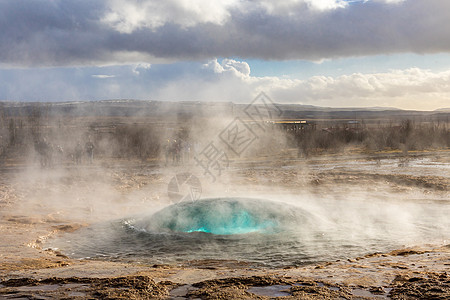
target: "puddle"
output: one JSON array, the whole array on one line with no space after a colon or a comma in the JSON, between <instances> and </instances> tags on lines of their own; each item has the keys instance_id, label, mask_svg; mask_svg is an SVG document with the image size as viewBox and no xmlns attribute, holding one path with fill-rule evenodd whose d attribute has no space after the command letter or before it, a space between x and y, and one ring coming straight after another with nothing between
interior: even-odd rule
<instances>
[{"instance_id":1,"label":"puddle","mask_svg":"<svg viewBox=\"0 0 450 300\"><path fill-rule=\"evenodd\" d=\"M339 291L342 290L338 287L330 286L323 284L325 283L317 282L317 286L326 288L333 291ZM310 286L314 286L310 284L297 283L293 285L295 286L299 286L303 287Z\"/></svg>"},{"instance_id":2,"label":"puddle","mask_svg":"<svg viewBox=\"0 0 450 300\"><path fill-rule=\"evenodd\" d=\"M259 296L276 297L290 296L290 295L289 291L290 287L289 285L271 285L273 286L257 287L252 287L247 290L247 292L252 293Z\"/></svg>"},{"instance_id":3,"label":"puddle","mask_svg":"<svg viewBox=\"0 0 450 300\"><path fill-rule=\"evenodd\" d=\"M169 295L171 298L172 299L182 299L186 297L186 295L191 291L199 289L197 288L196 288L191 285L184 285L173 289L170 291Z\"/></svg>"},{"instance_id":4,"label":"puddle","mask_svg":"<svg viewBox=\"0 0 450 300\"><path fill-rule=\"evenodd\" d=\"M389 298L385 295L377 295L367 290L361 289L353 289L351 292L352 295L358 297L368 297L374 299L387 299Z\"/></svg>"},{"instance_id":5,"label":"puddle","mask_svg":"<svg viewBox=\"0 0 450 300\"><path fill-rule=\"evenodd\" d=\"M320 282L317 283L319 287L324 287L329 289L333 291L340 291L340 288L339 287L329 286L326 285Z\"/></svg>"},{"instance_id":6,"label":"puddle","mask_svg":"<svg viewBox=\"0 0 450 300\"><path fill-rule=\"evenodd\" d=\"M70 297L86 297L87 295L86 293L82 292L72 292L67 295Z\"/></svg>"},{"instance_id":7,"label":"puddle","mask_svg":"<svg viewBox=\"0 0 450 300\"><path fill-rule=\"evenodd\" d=\"M82 290L89 287L89 286L85 284L72 283L70 284L53 284L43 285L29 286L25 286L17 287L16 290L17 293L37 293L39 294L43 292L53 292L58 290L63 289L67 291L70 291L68 295L70 297L85 297L88 295ZM39 295L40 299L52 299ZM30 298L25 298L28 299Z\"/></svg>"},{"instance_id":8,"label":"puddle","mask_svg":"<svg viewBox=\"0 0 450 300\"><path fill-rule=\"evenodd\" d=\"M50 285L44 285L30 286L26 286L18 287L17 290L22 292L31 291L54 291L62 287L58 284L52 284Z\"/></svg>"},{"instance_id":9,"label":"puddle","mask_svg":"<svg viewBox=\"0 0 450 300\"><path fill-rule=\"evenodd\" d=\"M69 284L64 284L63 287L67 289L69 288L72 289L77 288L75 289L82 288L89 288L89 285L85 284L75 283L71 283Z\"/></svg>"},{"instance_id":10,"label":"puddle","mask_svg":"<svg viewBox=\"0 0 450 300\"><path fill-rule=\"evenodd\" d=\"M7 296L3 299L7 299L22 300L38 299L41 300L51 300L55 298L51 298L39 296L39 298L31 298L28 296L23 296L23 297L20 295L14 295L10 296Z\"/></svg>"}]
</instances>

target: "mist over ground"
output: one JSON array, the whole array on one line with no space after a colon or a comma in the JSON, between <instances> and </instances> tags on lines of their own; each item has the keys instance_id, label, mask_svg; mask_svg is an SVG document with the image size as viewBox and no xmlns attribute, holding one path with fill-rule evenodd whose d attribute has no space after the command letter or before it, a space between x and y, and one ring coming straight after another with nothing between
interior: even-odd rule
<instances>
[{"instance_id":1,"label":"mist over ground","mask_svg":"<svg viewBox=\"0 0 450 300\"><path fill-rule=\"evenodd\" d=\"M122 100L85 103L4 103L1 109L1 164L2 178L0 207L5 249L2 271L4 278L11 278L8 272L25 272L23 261L28 260L28 268L48 267L53 268L67 267L68 274L77 275L82 264L87 275L96 264L122 263L125 268L137 265L143 268L162 265L191 272L197 268L238 269L245 273L286 268L295 273L321 263L352 261L356 257L385 253L408 247L414 253L421 253L418 247L447 247L449 236L449 151L449 113L393 110L339 110L275 104L262 95L261 102L248 105L192 102L170 103ZM338 269L333 270L338 278L343 278ZM433 266L439 270L443 265L437 262Z\"/></svg>"}]
</instances>

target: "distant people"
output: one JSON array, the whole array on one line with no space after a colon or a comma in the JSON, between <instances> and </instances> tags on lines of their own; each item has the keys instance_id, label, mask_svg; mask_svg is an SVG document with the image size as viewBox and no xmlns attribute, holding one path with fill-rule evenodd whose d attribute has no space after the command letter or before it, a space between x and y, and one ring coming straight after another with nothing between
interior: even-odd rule
<instances>
[{"instance_id":1,"label":"distant people","mask_svg":"<svg viewBox=\"0 0 450 300\"><path fill-rule=\"evenodd\" d=\"M185 162L189 159L191 148L191 144L187 143L180 139L168 139L164 146L163 151L164 149L165 161L165 166L169 166L169 161L171 161L172 165L178 165Z\"/></svg>"},{"instance_id":2,"label":"distant people","mask_svg":"<svg viewBox=\"0 0 450 300\"><path fill-rule=\"evenodd\" d=\"M74 157L76 165L81 164L81 159L83 150L80 142L77 142L77 144L75 148Z\"/></svg>"},{"instance_id":3,"label":"distant people","mask_svg":"<svg viewBox=\"0 0 450 300\"><path fill-rule=\"evenodd\" d=\"M52 148L50 144L45 137L35 143L35 149L39 156L40 163L41 167L46 168L50 167L51 165L51 156Z\"/></svg>"},{"instance_id":4,"label":"distant people","mask_svg":"<svg viewBox=\"0 0 450 300\"><path fill-rule=\"evenodd\" d=\"M181 148L180 141L178 140L174 140L171 146L172 158L172 162L177 165L179 164L180 160L180 156Z\"/></svg>"},{"instance_id":5,"label":"distant people","mask_svg":"<svg viewBox=\"0 0 450 300\"><path fill-rule=\"evenodd\" d=\"M92 164L93 160L94 152L94 148L95 148L93 144L90 140L88 140L85 145L85 149L87 156L89 165L90 164Z\"/></svg>"},{"instance_id":6,"label":"distant people","mask_svg":"<svg viewBox=\"0 0 450 300\"><path fill-rule=\"evenodd\" d=\"M171 154L171 143L170 139L167 139L167 141L164 146L165 162L165 166L168 166L170 154Z\"/></svg>"},{"instance_id":7,"label":"distant people","mask_svg":"<svg viewBox=\"0 0 450 300\"><path fill-rule=\"evenodd\" d=\"M398 168L399 167L408 167L409 165L409 158L405 157L407 158L399 158Z\"/></svg>"},{"instance_id":8,"label":"distant people","mask_svg":"<svg viewBox=\"0 0 450 300\"><path fill-rule=\"evenodd\" d=\"M183 155L182 159L184 164L189 163L190 159L191 148L191 144L190 143L185 141L183 144Z\"/></svg>"},{"instance_id":9,"label":"distant people","mask_svg":"<svg viewBox=\"0 0 450 300\"><path fill-rule=\"evenodd\" d=\"M64 156L64 150L62 146L58 144L53 147L54 157L53 159L56 163L57 164L61 164L63 162Z\"/></svg>"},{"instance_id":10,"label":"distant people","mask_svg":"<svg viewBox=\"0 0 450 300\"><path fill-rule=\"evenodd\" d=\"M381 166L381 160L382 159L378 158L376 160L376 166L379 167Z\"/></svg>"}]
</instances>

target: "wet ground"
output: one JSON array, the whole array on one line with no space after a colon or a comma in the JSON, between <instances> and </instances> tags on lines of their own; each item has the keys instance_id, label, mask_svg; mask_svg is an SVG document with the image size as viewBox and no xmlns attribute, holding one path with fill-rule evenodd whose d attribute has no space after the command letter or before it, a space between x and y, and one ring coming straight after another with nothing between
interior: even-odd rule
<instances>
[{"instance_id":1,"label":"wet ground","mask_svg":"<svg viewBox=\"0 0 450 300\"><path fill-rule=\"evenodd\" d=\"M176 263L132 261L107 257L92 259L77 259L60 249L48 248L49 240L76 232L83 228L145 211L150 213L168 205L171 201L167 195L167 184L175 174L187 170L179 165L161 169L154 163L101 161L91 166L64 166L50 170L43 170L9 161L1 165L0 202L0 296L7 299L103 298L108 299L146 299L150 298L195 299L265 299L281 297L285 299L448 299L450 295L450 233L440 228L441 234L428 239L424 237L408 240L394 248L369 248L359 255L322 260L299 266L287 264L281 268L260 266L248 261L226 257L206 258L199 257ZM317 213L323 212L323 203L342 203L352 197L355 210L345 210L347 204L334 207L341 220L348 220L350 225L362 224L364 233L371 229L363 223L354 223L352 216L359 208L368 207L375 201L387 204L380 207L406 207L405 211L394 211L390 216L388 208L361 215L366 218L382 213L403 224L421 212L410 208L441 207L447 209L449 205L449 177L450 153L446 152L413 154L407 159L393 155L332 157L303 160L271 160L263 159L253 162L237 161L214 183L200 172L196 173L202 183L202 197L237 196L292 199L302 198L306 207ZM437 225L446 224L449 218L443 215L435 219ZM313 199L326 199L322 203Z\"/></svg>"}]
</instances>

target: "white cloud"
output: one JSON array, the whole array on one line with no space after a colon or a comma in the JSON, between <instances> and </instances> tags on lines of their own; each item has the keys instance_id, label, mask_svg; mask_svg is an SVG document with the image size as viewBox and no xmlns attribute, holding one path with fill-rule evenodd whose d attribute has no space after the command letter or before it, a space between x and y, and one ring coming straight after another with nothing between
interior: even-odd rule
<instances>
[{"instance_id":1,"label":"white cloud","mask_svg":"<svg viewBox=\"0 0 450 300\"><path fill-rule=\"evenodd\" d=\"M348 5L346 1L338 0L305 0L306 3L311 7L315 9L322 10L327 10L332 9L343 8L347 6Z\"/></svg>"},{"instance_id":2,"label":"white cloud","mask_svg":"<svg viewBox=\"0 0 450 300\"><path fill-rule=\"evenodd\" d=\"M90 75L94 78L102 79L113 78L117 76L113 75L109 75L100 74L96 75Z\"/></svg>"},{"instance_id":3,"label":"white cloud","mask_svg":"<svg viewBox=\"0 0 450 300\"><path fill-rule=\"evenodd\" d=\"M276 1L266 0L256 2L270 15L279 15L287 16L285 15L293 16L299 9L301 10L307 8L317 11L323 11L346 7L348 2L341 0L280 0ZM247 1L247 8L256 7L255 2ZM248 3L252 3L249 7Z\"/></svg>"},{"instance_id":4,"label":"white cloud","mask_svg":"<svg viewBox=\"0 0 450 300\"><path fill-rule=\"evenodd\" d=\"M35 101L109 99L127 98L169 101L229 101L244 103L250 102L259 91L265 91L274 101L282 103L293 103L335 107L363 107L388 106L406 109L431 110L449 106L450 98L450 70L434 71L417 68L399 69L376 73L355 73L338 76L315 76L301 80L282 77L259 77L251 75L247 62L228 59L222 61L212 60L204 64L198 63L181 63L153 66L148 69L141 69L138 77L133 71L136 65L94 68L59 68L34 70L14 69L0 71L0 99ZM113 74L121 80L106 80L112 76L102 74ZM100 79L92 81L92 77Z\"/></svg>"},{"instance_id":5,"label":"white cloud","mask_svg":"<svg viewBox=\"0 0 450 300\"><path fill-rule=\"evenodd\" d=\"M371 1L378 2L384 2L389 4L392 3L396 4L399 3L407 1L408 0L373 0ZM371 0L367 0L365 1L369 1Z\"/></svg>"},{"instance_id":6,"label":"white cloud","mask_svg":"<svg viewBox=\"0 0 450 300\"><path fill-rule=\"evenodd\" d=\"M207 69L212 70L216 73L220 74L221 73L230 73L233 75L240 77L246 77L250 75L250 66L245 62L238 61L231 59L225 59L220 63L215 59L214 59L203 65L203 68Z\"/></svg>"},{"instance_id":7,"label":"white cloud","mask_svg":"<svg viewBox=\"0 0 450 300\"><path fill-rule=\"evenodd\" d=\"M202 23L223 24L230 16L229 8L235 5L239 1L231 0L220 1L198 0L176 0L154 1L128 0L111 0L107 11L101 19L104 23L114 28L121 33L130 33L138 29L147 28L154 30L162 26L167 23L172 23L180 25L184 28L193 26Z\"/></svg>"},{"instance_id":8,"label":"white cloud","mask_svg":"<svg viewBox=\"0 0 450 300\"><path fill-rule=\"evenodd\" d=\"M148 28L154 30L168 23L179 24L182 28L191 27L203 23L208 23L222 25L230 18L233 10L239 10L245 12L246 9L254 9L260 7L264 8L267 13L271 15L280 15L291 14L293 10L306 5L308 7L314 10L327 10L346 7L348 2L341 0L279 0L275 2L267 0L257 1L253 1L249 0L245 1L231 0L213 1L205 0L174 0L156 1L126 0L111 0L107 10L101 19L102 22L122 33L131 33L136 30L144 28Z\"/></svg>"},{"instance_id":9,"label":"white cloud","mask_svg":"<svg viewBox=\"0 0 450 300\"><path fill-rule=\"evenodd\" d=\"M147 63L137 63L132 66L132 72L137 75L140 75L141 70L149 70L151 68L151 64Z\"/></svg>"},{"instance_id":10,"label":"white cloud","mask_svg":"<svg viewBox=\"0 0 450 300\"><path fill-rule=\"evenodd\" d=\"M325 76L314 76L308 79L304 80L275 77L261 77L243 76L243 73L224 67L230 65L226 62L221 64L214 60L207 64L206 72L194 77L188 76L172 81L156 92L157 99L247 102L253 98L258 91L264 91L271 95L274 101L282 103L293 103L335 107L364 107L387 106L406 109L431 110L447 106L450 99L450 71L436 72L415 68L400 70L393 70L389 72L367 74L357 73L335 77Z\"/></svg>"},{"instance_id":11,"label":"white cloud","mask_svg":"<svg viewBox=\"0 0 450 300\"><path fill-rule=\"evenodd\" d=\"M284 101L300 101L305 103L326 106L389 106L411 109L419 109L428 110L446 106L450 97L450 71L436 73L426 70L414 68L403 70L395 70L385 73L363 74L358 73L336 77L316 76L304 81L298 80L286 83L289 89L275 89L271 92L275 95L284 95Z\"/></svg>"}]
</instances>

